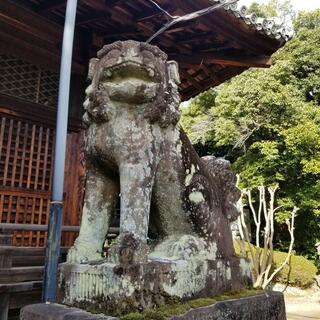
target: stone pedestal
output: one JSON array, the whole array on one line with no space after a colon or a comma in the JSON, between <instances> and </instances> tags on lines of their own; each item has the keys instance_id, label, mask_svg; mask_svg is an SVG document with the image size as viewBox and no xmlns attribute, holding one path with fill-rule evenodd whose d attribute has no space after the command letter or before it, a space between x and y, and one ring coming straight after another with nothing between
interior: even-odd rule
<instances>
[{"instance_id":1,"label":"stone pedestal","mask_svg":"<svg viewBox=\"0 0 320 320\"><path fill-rule=\"evenodd\" d=\"M94 314L75 308L71 308L63 305L57 304L49 304L41 303L27 306L23 308L20 313L20 319L23 320L116 320L117 318L102 315Z\"/></svg>"},{"instance_id":2,"label":"stone pedestal","mask_svg":"<svg viewBox=\"0 0 320 320\"><path fill-rule=\"evenodd\" d=\"M276 292L267 292L267 293L249 297L218 302L212 305L207 306L190 310L184 314L171 317L167 320L286 320L285 305L282 293ZM117 318L93 314L77 309L55 304L38 304L25 307L22 309L20 319L23 320L117 320Z\"/></svg>"},{"instance_id":3,"label":"stone pedestal","mask_svg":"<svg viewBox=\"0 0 320 320\"><path fill-rule=\"evenodd\" d=\"M244 320L286 320L285 304L283 294L278 292L267 292L267 293L251 297L237 299L224 301L205 307L193 309L182 315L172 317L170 320Z\"/></svg>"},{"instance_id":4,"label":"stone pedestal","mask_svg":"<svg viewBox=\"0 0 320 320\"><path fill-rule=\"evenodd\" d=\"M106 313L113 315L115 311L128 312L147 308L151 308L155 305L169 303L177 300L212 296L218 293L240 289L251 285L251 276L249 264L246 260L237 258L233 260L227 259L204 260L196 257L186 260L163 259L159 260L149 260L144 263L137 263L128 265L122 264L103 263L97 265L65 263L60 265L59 298L60 302L70 305Z\"/></svg>"}]
</instances>

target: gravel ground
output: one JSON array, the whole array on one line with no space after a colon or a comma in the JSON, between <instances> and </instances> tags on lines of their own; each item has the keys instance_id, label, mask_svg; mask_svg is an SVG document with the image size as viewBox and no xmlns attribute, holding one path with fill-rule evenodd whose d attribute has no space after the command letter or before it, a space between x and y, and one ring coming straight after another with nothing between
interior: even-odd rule
<instances>
[{"instance_id":1,"label":"gravel ground","mask_svg":"<svg viewBox=\"0 0 320 320\"><path fill-rule=\"evenodd\" d=\"M287 320L299 320L303 319L310 320L320 319L320 288L315 285L314 287L308 290L302 290L291 288L284 292L286 305Z\"/></svg>"}]
</instances>

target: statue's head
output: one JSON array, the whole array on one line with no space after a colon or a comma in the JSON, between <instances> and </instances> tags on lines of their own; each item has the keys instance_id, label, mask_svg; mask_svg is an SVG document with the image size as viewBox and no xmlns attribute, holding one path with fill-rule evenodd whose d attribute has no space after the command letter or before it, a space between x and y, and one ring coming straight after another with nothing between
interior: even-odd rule
<instances>
[{"instance_id":1,"label":"statue's head","mask_svg":"<svg viewBox=\"0 0 320 320\"><path fill-rule=\"evenodd\" d=\"M108 121L108 107L112 104L124 104L133 106L137 105L142 106L146 118L148 118L153 122L159 121L161 125L166 126L171 123L175 124L178 120L179 116L178 110L180 99L178 92L179 76L177 63L173 61L167 61L167 55L157 47L144 43L129 40L129 41L118 41L110 45L106 45L99 51L96 59L91 59L89 69L89 73L88 77L91 82L90 86L86 89L87 99L84 105L87 112L88 120L101 121Z\"/></svg>"}]
</instances>

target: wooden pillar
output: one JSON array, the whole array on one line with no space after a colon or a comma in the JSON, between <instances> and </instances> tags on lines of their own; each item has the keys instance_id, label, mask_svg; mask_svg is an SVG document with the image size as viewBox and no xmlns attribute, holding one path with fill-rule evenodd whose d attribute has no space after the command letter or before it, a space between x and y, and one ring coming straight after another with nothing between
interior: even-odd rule
<instances>
[{"instance_id":1,"label":"wooden pillar","mask_svg":"<svg viewBox=\"0 0 320 320\"><path fill-rule=\"evenodd\" d=\"M57 288L58 262L60 251L61 230L63 207L63 194L64 176L65 160L67 136L70 82L71 73L72 55L74 31L77 7L77 0L67 0L65 22L63 37L61 65L60 66L60 77L57 116L53 177L52 191L50 208L47 245L42 298L43 302L56 302L57 298Z\"/></svg>"}]
</instances>

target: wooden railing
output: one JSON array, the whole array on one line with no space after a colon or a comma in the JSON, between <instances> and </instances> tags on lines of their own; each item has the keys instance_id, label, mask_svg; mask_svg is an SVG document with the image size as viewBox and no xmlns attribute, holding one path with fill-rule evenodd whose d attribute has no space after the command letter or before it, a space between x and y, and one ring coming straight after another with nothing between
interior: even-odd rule
<instances>
[{"instance_id":1,"label":"wooden railing","mask_svg":"<svg viewBox=\"0 0 320 320\"><path fill-rule=\"evenodd\" d=\"M48 225L27 224L23 224L5 223L0 223L0 230L10 231L47 231L48 229ZM63 225L62 228L62 232L79 232L80 228L80 226L67 226ZM117 234L119 233L119 228L117 227L111 227L108 229L108 233Z\"/></svg>"},{"instance_id":2,"label":"wooden railing","mask_svg":"<svg viewBox=\"0 0 320 320\"><path fill-rule=\"evenodd\" d=\"M45 261L46 247L20 247L12 246L12 236L11 232L18 231L47 231L49 225L24 224L4 223L0 223L0 320L7 320L9 312L15 309L17 310L28 304L40 302L41 298L43 271ZM62 226L62 232L79 232L80 226ZM61 247L60 254L60 262L66 261L66 255L69 247ZM118 234L120 229L116 227L110 227L108 234ZM19 319L17 318L8 318L11 319Z\"/></svg>"}]
</instances>

